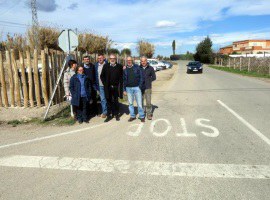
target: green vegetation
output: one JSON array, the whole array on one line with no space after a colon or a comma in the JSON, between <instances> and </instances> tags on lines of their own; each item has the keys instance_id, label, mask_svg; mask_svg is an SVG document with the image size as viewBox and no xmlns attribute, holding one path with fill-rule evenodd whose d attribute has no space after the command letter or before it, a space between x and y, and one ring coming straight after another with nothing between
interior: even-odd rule
<instances>
[{"instance_id":1,"label":"green vegetation","mask_svg":"<svg viewBox=\"0 0 270 200\"><path fill-rule=\"evenodd\" d=\"M120 54L119 50L115 48L110 48L112 49L108 49L108 54L112 54L119 55Z\"/></svg>"},{"instance_id":2,"label":"green vegetation","mask_svg":"<svg viewBox=\"0 0 270 200\"><path fill-rule=\"evenodd\" d=\"M69 106L67 107L57 114L45 120L45 121L41 119L35 118L28 120L12 120L7 122L7 124L12 126L15 127L19 125L26 124L30 124L45 125L52 126L50 125L64 126L68 125L70 126L75 124L76 122L70 115L70 108Z\"/></svg>"},{"instance_id":3,"label":"green vegetation","mask_svg":"<svg viewBox=\"0 0 270 200\"><path fill-rule=\"evenodd\" d=\"M18 120L12 120L10 121L6 124L13 125L11 126L15 127L20 124L22 124L22 122Z\"/></svg>"},{"instance_id":4,"label":"green vegetation","mask_svg":"<svg viewBox=\"0 0 270 200\"><path fill-rule=\"evenodd\" d=\"M239 69L235 69L227 67L216 66L210 65L209 67L219 70L220 70L233 73L240 74L245 76L256 77L266 78L270 78L270 77L269 73L268 75L266 74L260 74L256 72L249 72L246 70L242 70L240 71Z\"/></svg>"},{"instance_id":5,"label":"green vegetation","mask_svg":"<svg viewBox=\"0 0 270 200\"><path fill-rule=\"evenodd\" d=\"M175 55L176 45L176 43L174 39L172 43L173 55Z\"/></svg>"},{"instance_id":6,"label":"green vegetation","mask_svg":"<svg viewBox=\"0 0 270 200\"><path fill-rule=\"evenodd\" d=\"M194 56L194 58L196 61L200 61L202 63L208 63L212 64L214 63L214 59L212 47L213 44L208 35L204 40L199 43L196 48L196 52Z\"/></svg>"},{"instance_id":7,"label":"green vegetation","mask_svg":"<svg viewBox=\"0 0 270 200\"><path fill-rule=\"evenodd\" d=\"M132 53L130 49L129 48L125 48L121 50L121 55L123 56L127 55L125 56L131 56Z\"/></svg>"}]
</instances>

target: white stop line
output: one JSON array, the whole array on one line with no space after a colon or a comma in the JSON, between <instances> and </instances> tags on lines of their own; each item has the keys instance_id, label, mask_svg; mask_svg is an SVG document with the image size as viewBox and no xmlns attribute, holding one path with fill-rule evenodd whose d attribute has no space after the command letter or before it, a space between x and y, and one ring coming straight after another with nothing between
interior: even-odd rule
<instances>
[{"instance_id":1,"label":"white stop line","mask_svg":"<svg viewBox=\"0 0 270 200\"><path fill-rule=\"evenodd\" d=\"M144 161L115 160L109 159L93 159L85 158L55 157L33 156L27 156L17 155L13 156L0 158L0 166L7 167L32 168L41 169L69 170L76 171L101 172L106 173L114 173L129 174L144 175L163 176L180 177L223 178L238 178L242 179L246 178L253 179L270 179L270 166L264 165L246 165L224 164L214 164L192 163L178 163L166 162Z\"/></svg>"}]
</instances>

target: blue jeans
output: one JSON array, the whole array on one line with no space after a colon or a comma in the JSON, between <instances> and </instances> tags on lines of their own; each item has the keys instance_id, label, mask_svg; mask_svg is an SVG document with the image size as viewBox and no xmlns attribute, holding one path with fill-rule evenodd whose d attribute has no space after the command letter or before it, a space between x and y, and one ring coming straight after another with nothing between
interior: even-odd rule
<instances>
[{"instance_id":1,"label":"blue jeans","mask_svg":"<svg viewBox=\"0 0 270 200\"><path fill-rule=\"evenodd\" d=\"M107 115L107 104L104 90L104 86L99 86L99 90L101 102L102 112L102 114Z\"/></svg>"},{"instance_id":2,"label":"blue jeans","mask_svg":"<svg viewBox=\"0 0 270 200\"><path fill-rule=\"evenodd\" d=\"M128 98L129 104L129 108L130 116L133 118L137 117L136 116L134 110L134 106L133 104L134 100L134 96L138 107L139 118L144 118L145 116L144 111L142 105L142 95L141 91L139 87L127 87L126 90Z\"/></svg>"}]
</instances>

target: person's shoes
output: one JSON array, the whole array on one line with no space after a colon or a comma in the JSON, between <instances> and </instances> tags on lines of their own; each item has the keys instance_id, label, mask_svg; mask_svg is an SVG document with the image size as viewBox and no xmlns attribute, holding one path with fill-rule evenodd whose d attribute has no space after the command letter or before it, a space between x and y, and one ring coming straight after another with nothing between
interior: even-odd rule
<instances>
[{"instance_id":1,"label":"person's shoes","mask_svg":"<svg viewBox=\"0 0 270 200\"><path fill-rule=\"evenodd\" d=\"M85 120L82 122L86 123L89 123L89 120Z\"/></svg>"},{"instance_id":2,"label":"person's shoes","mask_svg":"<svg viewBox=\"0 0 270 200\"><path fill-rule=\"evenodd\" d=\"M84 122L82 120L78 120L78 123L81 124Z\"/></svg>"},{"instance_id":3,"label":"person's shoes","mask_svg":"<svg viewBox=\"0 0 270 200\"><path fill-rule=\"evenodd\" d=\"M106 116L107 115L103 114L102 113L101 118L106 118Z\"/></svg>"},{"instance_id":4,"label":"person's shoes","mask_svg":"<svg viewBox=\"0 0 270 200\"><path fill-rule=\"evenodd\" d=\"M113 118L111 116L107 116L107 117L104 122L108 122Z\"/></svg>"},{"instance_id":5,"label":"person's shoes","mask_svg":"<svg viewBox=\"0 0 270 200\"><path fill-rule=\"evenodd\" d=\"M137 118L130 117L128 120L128 122L131 122L135 120Z\"/></svg>"},{"instance_id":6,"label":"person's shoes","mask_svg":"<svg viewBox=\"0 0 270 200\"><path fill-rule=\"evenodd\" d=\"M115 116L116 120L116 121L120 121L120 116L118 115Z\"/></svg>"},{"instance_id":7,"label":"person's shoes","mask_svg":"<svg viewBox=\"0 0 270 200\"><path fill-rule=\"evenodd\" d=\"M145 123L143 122L145 122L145 118L140 118L141 122Z\"/></svg>"},{"instance_id":8,"label":"person's shoes","mask_svg":"<svg viewBox=\"0 0 270 200\"><path fill-rule=\"evenodd\" d=\"M147 115L147 119L150 120L152 120L152 115Z\"/></svg>"}]
</instances>

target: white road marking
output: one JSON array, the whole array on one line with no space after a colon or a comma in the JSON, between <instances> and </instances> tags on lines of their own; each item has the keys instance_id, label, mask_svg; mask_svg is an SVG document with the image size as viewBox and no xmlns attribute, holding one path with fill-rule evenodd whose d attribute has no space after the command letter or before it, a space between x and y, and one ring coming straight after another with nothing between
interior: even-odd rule
<instances>
[{"instance_id":1,"label":"white road marking","mask_svg":"<svg viewBox=\"0 0 270 200\"><path fill-rule=\"evenodd\" d=\"M172 126L169 120L165 119L157 119L153 121L152 120L150 127L150 132L152 132L154 136L159 137L163 137L167 135L170 131L172 128ZM164 132L160 133L154 131L155 126L157 122L160 122L158 121L163 121L167 124L167 128Z\"/></svg>"},{"instance_id":2,"label":"white road marking","mask_svg":"<svg viewBox=\"0 0 270 200\"><path fill-rule=\"evenodd\" d=\"M0 158L0 166L5 167L33 168L40 169L70 170L79 171L99 172L108 173L134 174L139 175L144 175L180 177L225 178L238 178L242 179L246 178L251 179L270 179L270 166L266 165L246 165L224 164L214 164L192 163L179 163L165 162L143 161L116 160L108 159L98 159L80 158L58 157L30 156L17 155L13 156Z\"/></svg>"},{"instance_id":3,"label":"white road marking","mask_svg":"<svg viewBox=\"0 0 270 200\"><path fill-rule=\"evenodd\" d=\"M142 123L138 124L133 124L129 126L129 130L130 129L134 127L137 127L136 131L130 131L126 133L127 135L135 137L138 137L140 134L144 125L145 124Z\"/></svg>"},{"instance_id":4,"label":"white road marking","mask_svg":"<svg viewBox=\"0 0 270 200\"><path fill-rule=\"evenodd\" d=\"M270 145L270 139L268 138L262 133L253 126L242 117L235 112L235 111L230 108L224 103L220 100L217 100L218 102L219 103L225 108L245 125L259 137L265 142L269 145Z\"/></svg>"},{"instance_id":5,"label":"white road marking","mask_svg":"<svg viewBox=\"0 0 270 200\"><path fill-rule=\"evenodd\" d=\"M186 123L184 118L180 118L180 122L183 130L183 133L176 133L176 136L179 137L196 137L198 136L194 133L188 133Z\"/></svg>"},{"instance_id":6,"label":"white road marking","mask_svg":"<svg viewBox=\"0 0 270 200\"><path fill-rule=\"evenodd\" d=\"M208 125L202 123L202 121L211 122L209 121L211 120L200 118L195 121L195 122L197 126L199 126L207 128L212 130L213 132L211 133L203 131L201 131L202 134L208 137L218 137L219 135L219 130L215 127Z\"/></svg>"},{"instance_id":7,"label":"white road marking","mask_svg":"<svg viewBox=\"0 0 270 200\"><path fill-rule=\"evenodd\" d=\"M84 131L94 128L99 127L104 125L108 125L104 123L104 124L95 125L93 126L81 129L79 129L71 131L60 133L52 135L41 137L36 138L32 139L19 142L3 145L0 146L0 149L7 148L13 146L15 146L23 144L32 143L37 141L46 140L44 139L49 139L62 136L67 135L73 134Z\"/></svg>"}]
</instances>

